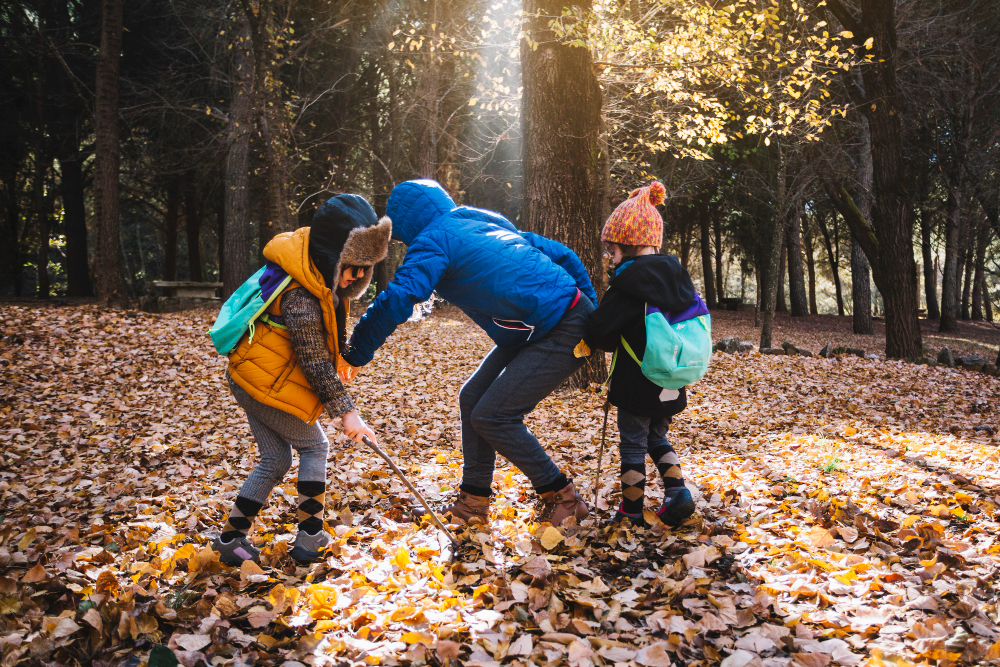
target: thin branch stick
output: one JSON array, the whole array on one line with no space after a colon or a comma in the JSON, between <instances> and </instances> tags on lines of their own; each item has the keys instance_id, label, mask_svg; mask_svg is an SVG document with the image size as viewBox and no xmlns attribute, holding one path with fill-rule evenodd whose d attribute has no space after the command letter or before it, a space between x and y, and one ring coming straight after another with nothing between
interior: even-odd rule
<instances>
[{"instance_id":1,"label":"thin branch stick","mask_svg":"<svg viewBox=\"0 0 1000 667\"><path fill-rule=\"evenodd\" d=\"M391 469L396 473L406 486L417 498L427 511L439 529L443 531L455 546L459 546L460 542L446 526L441 521L424 498L410 482L386 452L385 452L366 435L363 438L363 442L383 459L387 462Z\"/></svg>"}]
</instances>

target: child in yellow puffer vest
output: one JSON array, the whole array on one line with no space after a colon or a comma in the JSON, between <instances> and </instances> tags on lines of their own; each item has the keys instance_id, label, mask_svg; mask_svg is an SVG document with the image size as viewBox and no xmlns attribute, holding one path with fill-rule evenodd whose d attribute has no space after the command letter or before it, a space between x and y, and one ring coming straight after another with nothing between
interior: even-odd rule
<instances>
[{"instance_id":1,"label":"child in yellow puffer vest","mask_svg":"<svg viewBox=\"0 0 1000 667\"><path fill-rule=\"evenodd\" d=\"M389 218L379 219L370 205L361 196L346 194L330 198L316 213L310 226L276 236L263 250L267 266L259 281L265 302L282 283L286 285L229 355L227 379L236 401L244 410L262 458L240 490L220 536L212 543L222 562L236 567L246 560L256 560L260 552L248 538L249 530L269 495L291 466L293 449L299 453L298 492L298 531L290 553L302 563L318 558L332 537L324 530L323 519L329 440L317 420L322 412L341 420L344 433L359 443L365 435L377 442L375 433L365 425L337 373L343 362L340 355L346 336L345 327L349 300L361 295L370 284L374 264L385 257L392 227Z\"/></svg>"}]
</instances>

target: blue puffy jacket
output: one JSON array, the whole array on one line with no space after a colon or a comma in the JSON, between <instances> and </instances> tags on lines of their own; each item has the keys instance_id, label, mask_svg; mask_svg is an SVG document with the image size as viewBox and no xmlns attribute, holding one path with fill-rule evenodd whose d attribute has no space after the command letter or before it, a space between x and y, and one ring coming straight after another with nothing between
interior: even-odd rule
<instances>
[{"instance_id":1,"label":"blue puffy jacket","mask_svg":"<svg viewBox=\"0 0 1000 667\"><path fill-rule=\"evenodd\" d=\"M355 327L344 359L354 366L366 365L389 335L412 315L413 305L428 299L434 290L469 315L500 347L517 348L544 337L560 320L579 290L595 304L598 300L586 271L577 255L566 246L538 235L517 230L506 218L494 212L463 206L458 208L443 188L434 180L405 181L394 188L388 201L387 214L393 221L392 237L409 246L403 263L386 289L381 292Z\"/></svg>"}]
</instances>

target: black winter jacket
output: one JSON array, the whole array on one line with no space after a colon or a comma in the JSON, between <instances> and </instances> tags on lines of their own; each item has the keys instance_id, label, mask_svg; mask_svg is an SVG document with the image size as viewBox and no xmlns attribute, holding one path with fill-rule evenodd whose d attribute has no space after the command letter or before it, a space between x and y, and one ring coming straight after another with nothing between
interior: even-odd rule
<instances>
[{"instance_id":1,"label":"black winter jacket","mask_svg":"<svg viewBox=\"0 0 1000 667\"><path fill-rule=\"evenodd\" d=\"M647 303L666 312L684 311L694 303L695 289L689 274L675 255L657 254L640 256L622 262L616 269L616 274L596 309L589 316L586 342L592 348L613 351L619 347L622 335L639 359L643 358L646 344L645 321L645 307ZM613 405L633 414L653 418L671 417L685 409L687 404L685 388L680 389L679 397L671 401L661 401L660 396L663 389L646 378L630 355L622 348L619 352L612 377L609 398Z\"/></svg>"}]
</instances>

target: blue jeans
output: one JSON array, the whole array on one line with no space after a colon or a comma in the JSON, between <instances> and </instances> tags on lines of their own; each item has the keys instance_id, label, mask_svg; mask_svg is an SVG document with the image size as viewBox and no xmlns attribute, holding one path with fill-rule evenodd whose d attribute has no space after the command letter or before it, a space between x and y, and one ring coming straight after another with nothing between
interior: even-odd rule
<instances>
[{"instance_id":1,"label":"blue jeans","mask_svg":"<svg viewBox=\"0 0 1000 667\"><path fill-rule=\"evenodd\" d=\"M670 418L652 418L636 415L628 412L619 407L617 411L620 437L620 455L622 464L628 464L634 466L644 466L647 452L661 446L670 445L666 435L670 422Z\"/></svg>"},{"instance_id":2,"label":"blue jeans","mask_svg":"<svg viewBox=\"0 0 1000 667\"><path fill-rule=\"evenodd\" d=\"M541 339L518 349L494 348L483 360L477 370L462 387L459 397L462 426L463 464L463 484L485 489L492 487L496 456L499 452L526 475L536 489L554 483L562 474L524 423L524 416L584 364L584 359L574 357L573 350L586 334L587 317L594 307L582 293L576 305L567 311L557 325Z\"/></svg>"}]
</instances>

